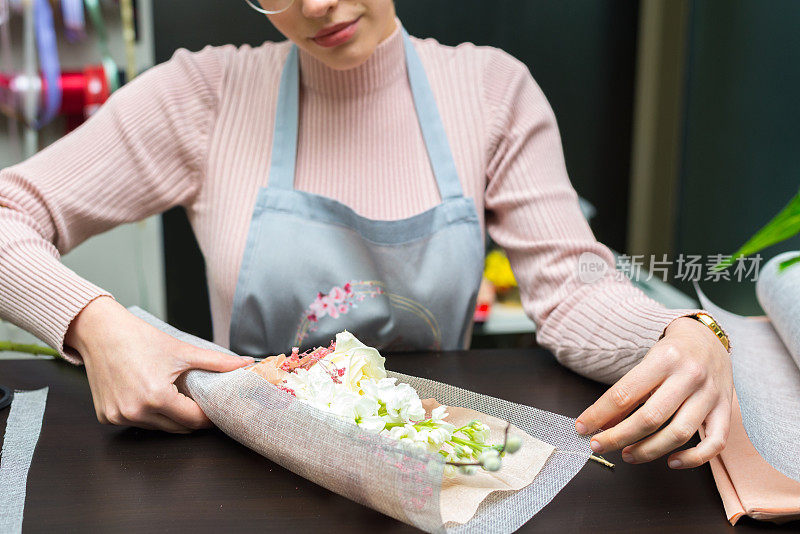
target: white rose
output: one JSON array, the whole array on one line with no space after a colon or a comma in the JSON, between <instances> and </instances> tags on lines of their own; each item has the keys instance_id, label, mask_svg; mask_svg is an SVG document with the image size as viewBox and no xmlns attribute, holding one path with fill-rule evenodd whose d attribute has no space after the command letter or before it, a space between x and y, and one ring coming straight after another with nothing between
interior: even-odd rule
<instances>
[{"instance_id":1,"label":"white rose","mask_svg":"<svg viewBox=\"0 0 800 534\"><path fill-rule=\"evenodd\" d=\"M365 345L349 332L345 331L336 335L335 351L324 358L329 361L337 367L346 369L343 381L351 391L361 392L360 382L363 378L367 378L379 380L386 377L385 360L376 349Z\"/></svg>"}]
</instances>

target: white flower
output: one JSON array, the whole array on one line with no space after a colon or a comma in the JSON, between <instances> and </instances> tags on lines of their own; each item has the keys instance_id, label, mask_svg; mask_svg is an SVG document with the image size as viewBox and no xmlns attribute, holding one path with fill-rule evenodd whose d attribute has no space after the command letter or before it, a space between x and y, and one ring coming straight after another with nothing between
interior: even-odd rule
<instances>
[{"instance_id":1,"label":"white flower","mask_svg":"<svg viewBox=\"0 0 800 534\"><path fill-rule=\"evenodd\" d=\"M470 435L475 442L481 444L488 442L490 435L490 428L485 424L477 420L471 422L470 426L465 432Z\"/></svg>"},{"instance_id":2,"label":"white flower","mask_svg":"<svg viewBox=\"0 0 800 534\"><path fill-rule=\"evenodd\" d=\"M363 396L359 396L357 401L354 406L355 421L361 428L374 433L378 433L385 428L385 421L377 415L380 404L373 399Z\"/></svg>"},{"instance_id":3,"label":"white flower","mask_svg":"<svg viewBox=\"0 0 800 534\"><path fill-rule=\"evenodd\" d=\"M431 420L435 422L440 422L444 420L449 414L446 412L447 406L441 405L431 411Z\"/></svg>"},{"instance_id":4,"label":"white flower","mask_svg":"<svg viewBox=\"0 0 800 534\"><path fill-rule=\"evenodd\" d=\"M367 431L374 433L380 433L385 427L385 422L382 417L372 416L367 417L362 417L356 420L358 426L362 428Z\"/></svg>"},{"instance_id":5,"label":"white flower","mask_svg":"<svg viewBox=\"0 0 800 534\"><path fill-rule=\"evenodd\" d=\"M390 397L392 397L397 378L384 378L379 380L370 379L361 381L362 391L364 395L374 399L378 402L385 405Z\"/></svg>"},{"instance_id":6,"label":"white flower","mask_svg":"<svg viewBox=\"0 0 800 534\"><path fill-rule=\"evenodd\" d=\"M437 450L443 446L445 442L449 441L451 439L452 435L452 425L449 425L451 428L441 427L431 429L428 438L429 443L434 444L437 448Z\"/></svg>"},{"instance_id":7,"label":"white flower","mask_svg":"<svg viewBox=\"0 0 800 534\"><path fill-rule=\"evenodd\" d=\"M329 377L323 376L312 367L310 371L302 368L297 369L293 372L288 374L285 383L285 387L292 390L298 398L305 400L317 399L319 395L327 386L327 382L331 382ZM327 396L331 395L333 391L328 391Z\"/></svg>"},{"instance_id":8,"label":"white flower","mask_svg":"<svg viewBox=\"0 0 800 534\"><path fill-rule=\"evenodd\" d=\"M393 390L385 397L385 407L387 412L387 416L390 422L422 421L425 417L425 411L417 393L411 386L405 383L400 383L395 386Z\"/></svg>"},{"instance_id":9,"label":"white flower","mask_svg":"<svg viewBox=\"0 0 800 534\"><path fill-rule=\"evenodd\" d=\"M337 334L335 350L307 369L300 367L287 375L283 385L299 399L341 419L357 425L364 430L392 439L408 450L442 454L450 462L475 461L476 450L453 442L455 426L444 419L448 417L447 406L439 406L432 410L430 419L426 419L426 413L418 394L408 383L397 383L397 378L387 378L384 366L385 359L373 348L366 346L347 331ZM489 427L477 420L458 432L460 438L480 444L486 443L489 438ZM500 469L500 457L495 449L484 451L479 460L486 470ZM469 474L476 472L477 466L461 466L460 471ZM509 438L508 449L511 453L515 443ZM450 465L445 472L453 472Z\"/></svg>"},{"instance_id":10,"label":"white flower","mask_svg":"<svg viewBox=\"0 0 800 534\"><path fill-rule=\"evenodd\" d=\"M384 431L384 435L392 439L398 440L405 439L412 439L416 436L417 432L416 428L410 424L406 424L402 426L396 426Z\"/></svg>"},{"instance_id":11,"label":"white flower","mask_svg":"<svg viewBox=\"0 0 800 534\"><path fill-rule=\"evenodd\" d=\"M487 424L475 421L472 426L475 430L473 434L474 440L479 443L485 443L489 441L490 435L490 429Z\"/></svg>"},{"instance_id":12,"label":"white flower","mask_svg":"<svg viewBox=\"0 0 800 534\"><path fill-rule=\"evenodd\" d=\"M316 403L327 403L330 412L345 419L355 421L358 415L357 414L356 406L361 398L359 395L342 388L337 388L332 386L333 395L326 399L316 399Z\"/></svg>"},{"instance_id":13,"label":"white flower","mask_svg":"<svg viewBox=\"0 0 800 534\"><path fill-rule=\"evenodd\" d=\"M470 459L474 459L474 454L472 448L462 446L457 444L453 444L454 451L455 461L462 461Z\"/></svg>"},{"instance_id":14,"label":"white flower","mask_svg":"<svg viewBox=\"0 0 800 534\"><path fill-rule=\"evenodd\" d=\"M374 348L365 345L349 332L345 331L336 335L335 351L324 358L332 363L338 368L346 368L343 381L351 391L360 392L361 388L360 383L363 378L381 379L386 377L385 365L385 358Z\"/></svg>"},{"instance_id":15,"label":"white flower","mask_svg":"<svg viewBox=\"0 0 800 534\"><path fill-rule=\"evenodd\" d=\"M380 406L378 402L371 398L363 396L358 396L358 400L355 406L356 416L359 417L368 417L377 416L378 410Z\"/></svg>"}]
</instances>

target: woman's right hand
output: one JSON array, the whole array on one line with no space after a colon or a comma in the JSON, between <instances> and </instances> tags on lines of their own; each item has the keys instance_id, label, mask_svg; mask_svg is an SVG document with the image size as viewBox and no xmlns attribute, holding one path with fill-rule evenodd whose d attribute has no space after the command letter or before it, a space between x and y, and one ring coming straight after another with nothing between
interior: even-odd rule
<instances>
[{"instance_id":1,"label":"woman's right hand","mask_svg":"<svg viewBox=\"0 0 800 534\"><path fill-rule=\"evenodd\" d=\"M174 383L183 372L194 368L220 372L231 371L252 363L252 358L243 358L200 348L180 341L150 325L130 312L110 297L99 297L85 307L72 322L65 338L65 344L71 346L81 354L85 365L98 421L105 424L128 425L177 433L186 433L192 430L211 426L211 422L194 401L180 392Z\"/></svg>"}]
</instances>

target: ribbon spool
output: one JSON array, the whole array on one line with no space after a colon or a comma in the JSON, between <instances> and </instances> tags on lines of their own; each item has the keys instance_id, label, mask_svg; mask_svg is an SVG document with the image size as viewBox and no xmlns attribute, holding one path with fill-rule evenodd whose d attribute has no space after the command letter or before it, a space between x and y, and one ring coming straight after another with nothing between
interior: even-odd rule
<instances>
[{"instance_id":1,"label":"ribbon spool","mask_svg":"<svg viewBox=\"0 0 800 534\"><path fill-rule=\"evenodd\" d=\"M66 37L71 42L76 42L82 40L86 37L84 11L83 4L83 0L61 0L61 11L64 24Z\"/></svg>"},{"instance_id":2,"label":"ribbon spool","mask_svg":"<svg viewBox=\"0 0 800 534\"><path fill-rule=\"evenodd\" d=\"M60 67L56 35L53 17L53 12L48 0L33 0L37 46L39 54L39 61L43 77L42 91L44 96L44 106L40 106L40 111L35 121L34 126L37 130L50 123L56 116L61 106L62 90L60 83Z\"/></svg>"},{"instance_id":3,"label":"ribbon spool","mask_svg":"<svg viewBox=\"0 0 800 534\"><path fill-rule=\"evenodd\" d=\"M59 79L59 85L62 90L61 104L58 113L67 117L67 131L70 131L92 115L110 96L110 89L103 65L88 65L81 71L72 71L62 72ZM41 79L34 79L32 84L28 84L28 79L23 75L12 75L0 72L0 92L7 92L10 96L6 105L1 108L4 113L26 124L21 108L22 94L26 91L38 91L41 84Z\"/></svg>"},{"instance_id":4,"label":"ribbon spool","mask_svg":"<svg viewBox=\"0 0 800 534\"><path fill-rule=\"evenodd\" d=\"M118 67L113 59L109 48L107 31L98 0L84 0L90 18L95 29L102 58L102 63L106 70L106 74L111 92L117 90L120 86Z\"/></svg>"}]
</instances>

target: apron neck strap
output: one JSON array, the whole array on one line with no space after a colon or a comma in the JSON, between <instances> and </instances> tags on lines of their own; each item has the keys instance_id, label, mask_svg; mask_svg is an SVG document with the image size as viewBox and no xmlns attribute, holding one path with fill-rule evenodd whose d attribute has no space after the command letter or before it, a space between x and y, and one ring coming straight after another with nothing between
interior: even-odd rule
<instances>
[{"instance_id":1,"label":"apron neck strap","mask_svg":"<svg viewBox=\"0 0 800 534\"><path fill-rule=\"evenodd\" d=\"M449 143L433 92L421 61L405 29L402 29L408 75L416 112L430 162L442 199L463 197L463 193ZM299 102L299 55L296 45L292 45L284 65L281 78L274 127L269 180L269 187L285 189L294 189L298 132Z\"/></svg>"},{"instance_id":2,"label":"apron neck strap","mask_svg":"<svg viewBox=\"0 0 800 534\"><path fill-rule=\"evenodd\" d=\"M268 186L283 189L293 189L295 172L298 134L299 100L299 70L298 49L296 45L292 45L285 62L281 77L274 125Z\"/></svg>"}]
</instances>

